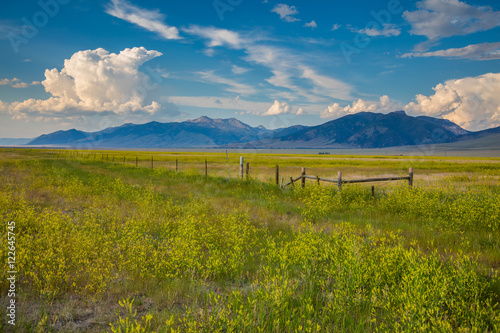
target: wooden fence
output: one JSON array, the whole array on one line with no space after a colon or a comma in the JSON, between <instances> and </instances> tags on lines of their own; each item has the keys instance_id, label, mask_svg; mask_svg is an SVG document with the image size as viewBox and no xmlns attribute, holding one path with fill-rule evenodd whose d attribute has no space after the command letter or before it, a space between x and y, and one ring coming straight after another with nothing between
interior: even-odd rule
<instances>
[{"instance_id":1,"label":"wooden fence","mask_svg":"<svg viewBox=\"0 0 500 333\"><path fill-rule=\"evenodd\" d=\"M414 175L413 168L409 168L408 176L394 177L370 178L349 180L343 179L341 170L338 173L338 179L332 179L322 178L318 176L314 176L306 175L306 168L302 167L302 172L300 176L296 178L290 177L290 181L284 185L284 179L282 176L280 186L283 190L286 186L291 186L293 187L296 182L300 181L302 189L304 188L306 183L306 179L315 180L319 186L321 181L333 183L337 184L339 190L341 190L343 184L363 183L374 182L407 180L410 187L414 186L413 185L413 181ZM276 166L277 181L279 176L279 168L280 167Z\"/></svg>"},{"instance_id":2,"label":"wooden fence","mask_svg":"<svg viewBox=\"0 0 500 333\"><path fill-rule=\"evenodd\" d=\"M338 173L338 177L334 179L323 178L318 176L307 175L305 166L302 169L301 175L295 178L291 177L289 178L289 182L285 183L284 177L280 177L280 169L279 165L276 165L275 170L275 183L283 189L289 186L294 187L297 182L300 182L300 185L303 189L306 185L306 179L307 179L317 182L318 186L322 182L336 183L340 191L343 184L378 182L392 181L407 180L409 186L413 187L413 179L414 175L413 168L409 168L408 176L374 178L358 179L350 179L352 180L343 179L341 170ZM58 157L63 155L71 157L78 157L89 160L96 160L97 152L89 153L59 150L57 151L49 151L47 152L57 154ZM242 179L249 179L249 162L244 163L244 158L240 157L238 177ZM100 161L103 161L115 163L119 161L134 163L134 159L131 161L126 159L125 155L122 160L119 155L115 161L114 153L110 159L108 153L101 153ZM204 171L205 177L208 177L208 162L205 158L204 163ZM153 169L155 167L153 155L150 160L146 157L148 162L150 161L150 168ZM179 173L179 163L177 157L175 160L175 171ZM139 157L135 156L135 166L139 168ZM374 191L374 187L372 185L372 192ZM141 162L145 162L143 158ZM228 161L228 169L229 167L229 159Z\"/></svg>"}]
</instances>

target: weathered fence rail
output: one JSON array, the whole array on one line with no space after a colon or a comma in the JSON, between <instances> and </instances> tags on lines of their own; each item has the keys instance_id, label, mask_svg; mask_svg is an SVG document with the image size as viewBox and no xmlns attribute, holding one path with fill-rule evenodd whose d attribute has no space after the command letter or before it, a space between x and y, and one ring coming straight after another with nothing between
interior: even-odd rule
<instances>
[{"instance_id":1,"label":"weathered fence rail","mask_svg":"<svg viewBox=\"0 0 500 333\"><path fill-rule=\"evenodd\" d=\"M342 172L338 173L338 179L330 179L324 178L317 176L305 175L305 168L302 168L302 174L296 178L290 177L290 182L283 184L283 180L281 183L281 188L284 188L288 186L293 186L297 181L301 180L301 186L305 187L305 179L315 180L319 185L320 181L336 183L341 190L342 184L364 183L375 182L407 180L409 185L409 186L413 187L413 183L414 173L413 168L409 168L408 176L388 177L357 179L347 180L342 178Z\"/></svg>"}]
</instances>

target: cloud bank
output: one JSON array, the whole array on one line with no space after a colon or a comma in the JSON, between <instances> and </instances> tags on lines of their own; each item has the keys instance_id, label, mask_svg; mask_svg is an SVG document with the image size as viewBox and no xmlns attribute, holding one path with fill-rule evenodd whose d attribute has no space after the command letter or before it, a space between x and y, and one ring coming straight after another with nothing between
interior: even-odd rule
<instances>
[{"instance_id":1,"label":"cloud bank","mask_svg":"<svg viewBox=\"0 0 500 333\"><path fill-rule=\"evenodd\" d=\"M432 89L436 92L431 96L425 96L420 94L415 97L416 101L412 102L405 106L406 111L413 113L444 118L454 122L467 129L474 130L480 130L492 127L500 126L500 73L489 73L476 77L471 77L455 80L448 80L443 84L439 84Z\"/></svg>"}]
</instances>

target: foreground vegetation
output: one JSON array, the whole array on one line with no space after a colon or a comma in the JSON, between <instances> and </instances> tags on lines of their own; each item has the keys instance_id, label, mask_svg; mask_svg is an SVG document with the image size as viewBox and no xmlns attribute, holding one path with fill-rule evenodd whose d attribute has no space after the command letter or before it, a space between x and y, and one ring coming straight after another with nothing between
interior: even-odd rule
<instances>
[{"instance_id":1,"label":"foreground vegetation","mask_svg":"<svg viewBox=\"0 0 500 333\"><path fill-rule=\"evenodd\" d=\"M416 178L417 187L411 190L401 184L377 185L375 198L367 187L347 186L339 193L334 187L310 185L305 188L282 191L270 182L230 180L220 177L204 177L203 172L191 167L179 173L166 168L136 168L135 164L111 163L81 155L65 156L40 152L0 151L0 217L4 226L1 246L7 248L7 221L15 221L18 280L18 315L16 329L20 331L211 332L435 331L500 331L500 183L500 165L497 160L408 160L393 158L312 159L308 162L321 171L344 165L354 174L373 174L377 172L400 173L410 165L419 165L422 178ZM251 164L263 169L278 164L293 171L305 160L295 156L254 157ZM6 306L7 283L5 267L2 271L2 306ZM474 174L464 173L463 168L474 168ZM7 251L2 251L2 262L7 263ZM8 326L4 315L0 323L4 329ZM212 160L226 158L222 156L211 156ZM166 161L176 157L163 156Z\"/></svg>"}]
</instances>

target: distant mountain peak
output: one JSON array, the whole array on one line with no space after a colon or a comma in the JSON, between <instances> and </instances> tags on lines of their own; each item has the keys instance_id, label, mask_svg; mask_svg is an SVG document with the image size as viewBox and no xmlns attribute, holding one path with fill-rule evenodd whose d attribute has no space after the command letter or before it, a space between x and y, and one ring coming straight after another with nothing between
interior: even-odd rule
<instances>
[{"instance_id":1,"label":"distant mountain peak","mask_svg":"<svg viewBox=\"0 0 500 333\"><path fill-rule=\"evenodd\" d=\"M213 122L214 119L210 118L206 116L202 116L200 117L192 120L188 120L189 122L196 123L209 123Z\"/></svg>"}]
</instances>

